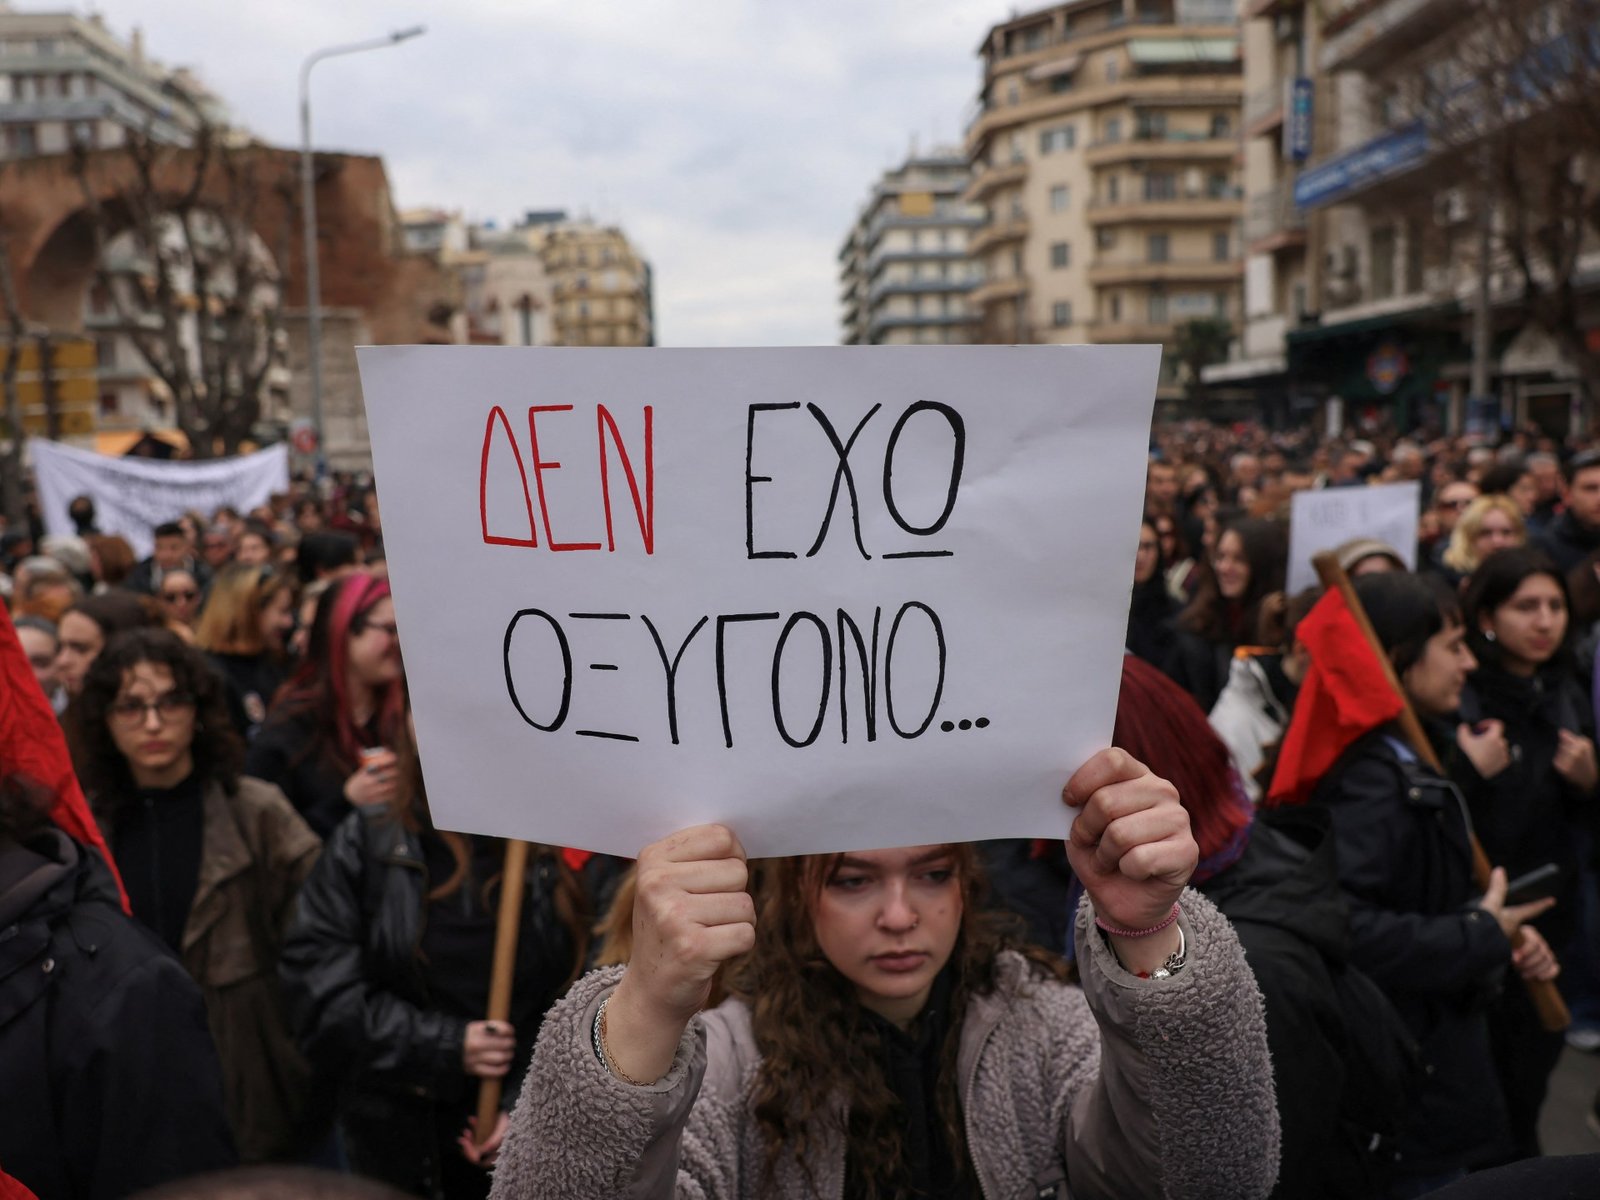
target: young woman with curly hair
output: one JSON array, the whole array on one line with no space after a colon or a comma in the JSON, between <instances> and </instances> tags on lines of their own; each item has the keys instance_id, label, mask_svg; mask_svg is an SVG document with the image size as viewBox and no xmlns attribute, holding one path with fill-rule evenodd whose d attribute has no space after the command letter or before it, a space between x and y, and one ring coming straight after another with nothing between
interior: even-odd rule
<instances>
[{"instance_id":1,"label":"young woman with curly hair","mask_svg":"<svg viewBox=\"0 0 1600 1200\"><path fill-rule=\"evenodd\" d=\"M975 903L981 879L970 847L927 845L768 861L752 898L745 855L733 830L717 825L688 828L643 849L638 860L633 952L625 968L604 968L581 979L547 1015L494 1178L496 1200L527 1196L934 1197L1266 1195L1276 1174L1278 1130L1260 999L1234 933L1207 900L1185 888L1198 853L1174 789L1120 751L1102 751L1068 781L1063 799L1078 810L1067 851L1089 895L1076 920L1081 988L1064 982L1049 958L1012 948ZM731 998L701 1013L712 979L728 963Z\"/></svg>"},{"instance_id":2,"label":"young woman with curly hair","mask_svg":"<svg viewBox=\"0 0 1600 1200\"><path fill-rule=\"evenodd\" d=\"M199 652L168 631L150 627L115 636L95 660L68 718L75 769L118 863L134 915L162 939L200 985L223 1069L228 1113L246 1162L297 1156L314 1148L316 1122L304 1111L310 1074L289 1033L276 978L278 956L296 892L315 861L320 843L274 786L240 775L244 748L227 715L222 683Z\"/></svg>"},{"instance_id":3,"label":"young woman with curly hair","mask_svg":"<svg viewBox=\"0 0 1600 1200\"><path fill-rule=\"evenodd\" d=\"M404 679L389 583L358 571L331 584L318 600L305 655L274 701L248 752L248 773L277 784L318 835L326 838L354 806L394 803L398 795L399 774L393 750L405 709Z\"/></svg>"}]
</instances>

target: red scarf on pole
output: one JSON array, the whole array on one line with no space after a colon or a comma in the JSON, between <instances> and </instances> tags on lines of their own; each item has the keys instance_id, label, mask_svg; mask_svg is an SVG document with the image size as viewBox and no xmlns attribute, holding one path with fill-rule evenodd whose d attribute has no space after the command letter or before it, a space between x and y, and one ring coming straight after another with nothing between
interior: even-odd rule
<instances>
[{"instance_id":1,"label":"red scarf on pole","mask_svg":"<svg viewBox=\"0 0 1600 1200\"><path fill-rule=\"evenodd\" d=\"M1266 802L1269 808L1307 803L1316 784L1329 771L1346 748L1369 731L1399 716L1405 704L1389 683L1384 669L1338 591L1329 589L1297 627L1296 638L1307 648L1311 661L1283 741Z\"/></svg>"},{"instance_id":2,"label":"red scarf on pole","mask_svg":"<svg viewBox=\"0 0 1600 1200\"><path fill-rule=\"evenodd\" d=\"M54 798L50 818L63 831L102 854L116 881L125 912L131 909L109 849L88 806L75 775L63 733L47 699L37 681L8 612L0 604L0 775L15 774L46 788Z\"/></svg>"}]
</instances>

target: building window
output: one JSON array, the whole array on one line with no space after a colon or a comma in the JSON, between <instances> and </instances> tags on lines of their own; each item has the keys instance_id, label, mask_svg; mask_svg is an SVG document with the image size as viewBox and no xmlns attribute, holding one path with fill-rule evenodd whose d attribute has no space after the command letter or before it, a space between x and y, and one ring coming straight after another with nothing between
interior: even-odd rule
<instances>
[{"instance_id":1,"label":"building window","mask_svg":"<svg viewBox=\"0 0 1600 1200\"><path fill-rule=\"evenodd\" d=\"M1207 193L1209 198L1216 199L1228 199L1232 191L1232 186L1228 174L1224 172L1213 172L1208 176Z\"/></svg>"},{"instance_id":2,"label":"building window","mask_svg":"<svg viewBox=\"0 0 1600 1200\"><path fill-rule=\"evenodd\" d=\"M108 391L99 394L99 412L102 417L115 416L119 409L119 399L117 393Z\"/></svg>"},{"instance_id":3,"label":"building window","mask_svg":"<svg viewBox=\"0 0 1600 1200\"><path fill-rule=\"evenodd\" d=\"M1153 263L1164 263L1170 261L1170 238L1168 233L1154 233L1147 236L1147 261Z\"/></svg>"},{"instance_id":4,"label":"building window","mask_svg":"<svg viewBox=\"0 0 1600 1200\"><path fill-rule=\"evenodd\" d=\"M1098 250L1105 251L1114 248L1116 241L1116 230L1102 227L1096 231L1096 245Z\"/></svg>"},{"instance_id":5,"label":"building window","mask_svg":"<svg viewBox=\"0 0 1600 1200\"><path fill-rule=\"evenodd\" d=\"M1007 102L1011 105L1015 105L1019 103L1020 97L1019 87L1014 83L1008 86L1007 95Z\"/></svg>"},{"instance_id":6,"label":"building window","mask_svg":"<svg viewBox=\"0 0 1600 1200\"><path fill-rule=\"evenodd\" d=\"M1073 73L1068 72L1054 75L1050 82L1050 90L1052 94L1061 94L1072 90L1074 82Z\"/></svg>"},{"instance_id":7,"label":"building window","mask_svg":"<svg viewBox=\"0 0 1600 1200\"><path fill-rule=\"evenodd\" d=\"M1052 268L1061 269L1070 266L1070 244L1066 242L1052 243L1050 251Z\"/></svg>"},{"instance_id":8,"label":"building window","mask_svg":"<svg viewBox=\"0 0 1600 1200\"><path fill-rule=\"evenodd\" d=\"M1153 324L1165 324L1168 320L1168 299L1165 293L1161 291L1152 291L1148 298L1148 319Z\"/></svg>"},{"instance_id":9,"label":"building window","mask_svg":"<svg viewBox=\"0 0 1600 1200\"><path fill-rule=\"evenodd\" d=\"M1395 273L1397 241L1396 232L1392 226L1372 230L1370 242L1371 270L1371 290L1373 299L1384 299L1396 295L1396 277Z\"/></svg>"},{"instance_id":10,"label":"building window","mask_svg":"<svg viewBox=\"0 0 1600 1200\"><path fill-rule=\"evenodd\" d=\"M1232 136L1231 119L1229 115L1224 113L1212 114L1210 125L1210 138L1215 139L1227 139Z\"/></svg>"},{"instance_id":11,"label":"building window","mask_svg":"<svg viewBox=\"0 0 1600 1200\"><path fill-rule=\"evenodd\" d=\"M1157 140L1164 140L1166 136L1166 114L1162 112L1146 112L1137 114L1135 139L1140 140L1150 141Z\"/></svg>"},{"instance_id":12,"label":"building window","mask_svg":"<svg viewBox=\"0 0 1600 1200\"><path fill-rule=\"evenodd\" d=\"M1039 137L1040 155L1046 155L1058 150L1069 150L1075 147L1075 125L1067 124L1041 130Z\"/></svg>"},{"instance_id":13,"label":"building window","mask_svg":"<svg viewBox=\"0 0 1600 1200\"><path fill-rule=\"evenodd\" d=\"M1120 61L1114 56L1107 56L1104 65L1104 78L1107 83L1114 83L1118 81L1120 73Z\"/></svg>"},{"instance_id":14,"label":"building window","mask_svg":"<svg viewBox=\"0 0 1600 1200\"><path fill-rule=\"evenodd\" d=\"M1072 325L1072 312L1070 302L1060 301L1054 303L1052 307L1052 317L1053 325L1059 328Z\"/></svg>"},{"instance_id":15,"label":"building window","mask_svg":"<svg viewBox=\"0 0 1600 1200\"><path fill-rule=\"evenodd\" d=\"M1227 261L1230 257L1230 235L1226 232L1218 232L1213 234L1213 260L1220 262Z\"/></svg>"},{"instance_id":16,"label":"building window","mask_svg":"<svg viewBox=\"0 0 1600 1200\"><path fill-rule=\"evenodd\" d=\"M1147 201L1169 201L1177 198L1176 176L1171 172L1163 171L1152 171L1145 174L1144 181L1143 198Z\"/></svg>"},{"instance_id":17,"label":"building window","mask_svg":"<svg viewBox=\"0 0 1600 1200\"><path fill-rule=\"evenodd\" d=\"M1049 197L1050 208L1052 212L1063 212L1068 208L1070 195L1068 185L1055 185L1050 188Z\"/></svg>"},{"instance_id":18,"label":"building window","mask_svg":"<svg viewBox=\"0 0 1600 1200\"><path fill-rule=\"evenodd\" d=\"M1114 173L1106 177L1106 198L1108 203L1114 204L1118 202L1120 197L1120 177Z\"/></svg>"},{"instance_id":19,"label":"building window","mask_svg":"<svg viewBox=\"0 0 1600 1200\"><path fill-rule=\"evenodd\" d=\"M31 156L37 154L37 142L36 127L31 123L6 126L7 151L14 156Z\"/></svg>"},{"instance_id":20,"label":"building window","mask_svg":"<svg viewBox=\"0 0 1600 1200\"><path fill-rule=\"evenodd\" d=\"M1117 116L1106 117L1103 127L1103 141L1107 143L1116 143L1122 141L1121 124L1121 118Z\"/></svg>"},{"instance_id":21,"label":"building window","mask_svg":"<svg viewBox=\"0 0 1600 1200\"><path fill-rule=\"evenodd\" d=\"M1120 293L1112 293L1109 298L1109 319L1113 322L1121 321L1121 312L1122 310Z\"/></svg>"}]
</instances>

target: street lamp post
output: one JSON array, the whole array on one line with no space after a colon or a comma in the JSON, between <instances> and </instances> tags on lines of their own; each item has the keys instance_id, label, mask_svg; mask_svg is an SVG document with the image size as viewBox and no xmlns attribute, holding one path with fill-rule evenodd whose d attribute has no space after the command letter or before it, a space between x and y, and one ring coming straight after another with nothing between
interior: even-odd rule
<instances>
[{"instance_id":1,"label":"street lamp post","mask_svg":"<svg viewBox=\"0 0 1600 1200\"><path fill-rule=\"evenodd\" d=\"M310 374L312 421L316 441L315 466L318 479L324 474L326 460L322 382L320 288L309 82L312 68L322 59L389 47L424 33L425 27L418 26L395 31L384 37L327 47L312 54L304 60L299 73L299 92L301 139L301 179L307 315L307 340Z\"/></svg>"}]
</instances>

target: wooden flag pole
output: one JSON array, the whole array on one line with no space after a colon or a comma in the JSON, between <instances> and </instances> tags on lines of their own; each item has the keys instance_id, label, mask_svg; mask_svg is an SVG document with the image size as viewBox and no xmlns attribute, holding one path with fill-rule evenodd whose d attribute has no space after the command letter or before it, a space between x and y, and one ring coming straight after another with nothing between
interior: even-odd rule
<instances>
[{"instance_id":1,"label":"wooden flag pole","mask_svg":"<svg viewBox=\"0 0 1600 1200\"><path fill-rule=\"evenodd\" d=\"M512 989L523 902L524 881L530 843L518 840L507 841L501 885L487 1017L488 1021L509 1023ZM496 1125L502 1092L502 1081L498 1078L485 1078L480 1082L476 1127L476 1143L482 1147L490 1138Z\"/></svg>"},{"instance_id":2,"label":"wooden flag pole","mask_svg":"<svg viewBox=\"0 0 1600 1200\"><path fill-rule=\"evenodd\" d=\"M1388 683L1402 703L1399 723L1408 743L1421 760L1442 777L1448 777L1410 702L1389 658L1374 630L1348 575L1332 551L1314 555L1313 564L1324 587L1338 592L1381 665ZM1547 1031L1560 1032L1570 1026L1570 1014L1554 982L1529 979L1524 982L1542 1025ZM1479 890L1487 890L1492 867L1474 832L1469 828L1473 879ZM1520 926L1513 940L1513 947L1521 946L1524 935Z\"/></svg>"}]
</instances>

